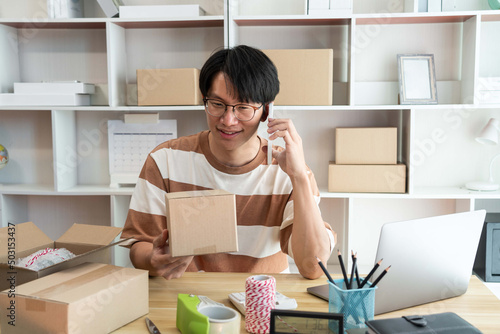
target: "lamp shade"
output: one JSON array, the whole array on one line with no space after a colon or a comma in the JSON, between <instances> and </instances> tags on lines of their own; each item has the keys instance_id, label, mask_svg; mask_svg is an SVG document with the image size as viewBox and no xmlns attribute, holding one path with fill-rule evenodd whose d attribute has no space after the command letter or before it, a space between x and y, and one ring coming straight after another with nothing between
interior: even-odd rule
<instances>
[{"instance_id":1,"label":"lamp shade","mask_svg":"<svg viewBox=\"0 0 500 334\"><path fill-rule=\"evenodd\" d=\"M498 144L499 140L498 135L498 131L500 131L500 121L494 118L491 118L481 132L477 138L476 136L476 141L482 144L490 145L494 145Z\"/></svg>"}]
</instances>

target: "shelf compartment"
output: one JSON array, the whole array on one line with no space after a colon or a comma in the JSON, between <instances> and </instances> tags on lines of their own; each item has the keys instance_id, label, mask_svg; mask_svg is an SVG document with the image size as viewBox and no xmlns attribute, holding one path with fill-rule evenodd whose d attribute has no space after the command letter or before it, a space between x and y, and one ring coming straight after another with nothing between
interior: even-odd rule
<instances>
[{"instance_id":1,"label":"shelf compartment","mask_svg":"<svg viewBox=\"0 0 500 334\"><path fill-rule=\"evenodd\" d=\"M75 223L97 225L110 226L111 219L110 210L110 200L109 196L48 196L26 195L4 195L2 197L2 225L5 226L10 222L15 223L21 223L30 221L34 223L46 234L54 240L60 237L64 231L65 231Z\"/></svg>"},{"instance_id":2,"label":"shelf compartment","mask_svg":"<svg viewBox=\"0 0 500 334\"><path fill-rule=\"evenodd\" d=\"M17 28L0 23L0 41L1 49L0 56L2 60L0 68L3 74L0 83L2 93L13 93L13 82L69 81L77 80L82 82L107 85L106 33L104 27L94 29L87 26L81 29L73 25L71 29Z\"/></svg>"},{"instance_id":3,"label":"shelf compartment","mask_svg":"<svg viewBox=\"0 0 500 334\"><path fill-rule=\"evenodd\" d=\"M51 115L49 111L31 110L4 110L0 112L0 143L6 147L10 157L9 162L0 172L0 184L6 185L17 184L53 187L54 178L52 169L53 163L52 157L53 155L52 136Z\"/></svg>"},{"instance_id":4,"label":"shelf compartment","mask_svg":"<svg viewBox=\"0 0 500 334\"><path fill-rule=\"evenodd\" d=\"M54 163L57 167L55 171L55 187L57 191L72 194L113 194L130 193L132 188L114 189L110 188L107 120L123 120L124 112L103 110L90 112L84 110L80 111L68 110L53 110L54 142ZM158 111L160 119L176 119L178 136L190 135L206 129L206 119L205 112L200 110L182 110Z\"/></svg>"},{"instance_id":5,"label":"shelf compartment","mask_svg":"<svg viewBox=\"0 0 500 334\"><path fill-rule=\"evenodd\" d=\"M108 23L107 29L108 35L109 78L109 100L110 106L116 106L137 105L137 90L136 69L184 68L201 68L206 60L211 55L213 51L224 46L225 35L223 26L207 27L198 26L186 27L181 28L175 27L147 28L143 26L139 28L127 28L116 23Z\"/></svg>"},{"instance_id":6,"label":"shelf compartment","mask_svg":"<svg viewBox=\"0 0 500 334\"><path fill-rule=\"evenodd\" d=\"M489 165L491 158L498 153L498 147L478 144L474 139L491 117L500 118L500 111L496 108L490 108L472 109L466 108L414 110L413 118L414 122L411 146L411 164L415 189L428 189L433 194L432 188L446 188L459 189L464 187L467 182L488 179ZM461 194L472 197L476 196L486 196L487 193L464 191L460 190L456 194ZM500 180L500 168L495 168L493 175L494 180Z\"/></svg>"},{"instance_id":7,"label":"shelf compartment","mask_svg":"<svg viewBox=\"0 0 500 334\"><path fill-rule=\"evenodd\" d=\"M353 40L351 44L352 63L351 76L351 100L353 105L389 105L398 104L399 85L398 78L397 54L412 54L427 53L434 54L439 104L450 104L473 103L474 89L474 77L476 65L476 33L479 28L476 15L463 22L445 23L390 24L371 24L359 23L359 19L353 19ZM429 39L430 34L433 38Z\"/></svg>"}]
</instances>

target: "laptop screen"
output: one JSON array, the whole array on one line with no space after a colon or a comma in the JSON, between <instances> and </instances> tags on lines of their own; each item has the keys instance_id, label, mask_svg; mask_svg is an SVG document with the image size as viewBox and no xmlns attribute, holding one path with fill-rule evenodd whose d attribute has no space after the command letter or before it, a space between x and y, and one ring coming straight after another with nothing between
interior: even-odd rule
<instances>
[{"instance_id":1,"label":"laptop screen","mask_svg":"<svg viewBox=\"0 0 500 334\"><path fill-rule=\"evenodd\" d=\"M473 265L486 213L484 210L473 211L384 224L381 230L376 259L383 259L383 263L373 277L378 276L383 269L390 265L391 269L378 286L375 298L375 314L385 313L395 310L431 302L460 295L466 292L472 272Z\"/></svg>"}]
</instances>

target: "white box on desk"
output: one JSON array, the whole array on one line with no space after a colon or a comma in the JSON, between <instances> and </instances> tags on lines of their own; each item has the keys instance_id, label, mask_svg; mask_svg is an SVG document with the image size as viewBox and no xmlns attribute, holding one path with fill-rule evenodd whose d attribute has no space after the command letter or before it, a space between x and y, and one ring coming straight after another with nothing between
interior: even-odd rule
<instances>
[{"instance_id":1,"label":"white box on desk","mask_svg":"<svg viewBox=\"0 0 500 334\"><path fill-rule=\"evenodd\" d=\"M95 94L95 88L94 84L85 83L79 82L14 82L14 94L51 94L55 95L64 94Z\"/></svg>"},{"instance_id":2,"label":"white box on desk","mask_svg":"<svg viewBox=\"0 0 500 334\"><path fill-rule=\"evenodd\" d=\"M146 5L144 6L120 6L119 8L120 18L157 18L164 17L162 18L175 17L184 17L203 16L205 13L204 9L197 5Z\"/></svg>"}]
</instances>

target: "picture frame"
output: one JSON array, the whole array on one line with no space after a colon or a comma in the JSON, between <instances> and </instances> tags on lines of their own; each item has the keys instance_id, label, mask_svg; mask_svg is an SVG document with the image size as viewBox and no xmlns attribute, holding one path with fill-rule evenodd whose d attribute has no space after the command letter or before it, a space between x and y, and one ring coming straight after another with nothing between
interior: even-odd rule
<instances>
[{"instance_id":1,"label":"picture frame","mask_svg":"<svg viewBox=\"0 0 500 334\"><path fill-rule=\"evenodd\" d=\"M397 57L399 85L399 103L403 105L416 104L437 104L438 100L436 82L434 54L398 54Z\"/></svg>"}]
</instances>

